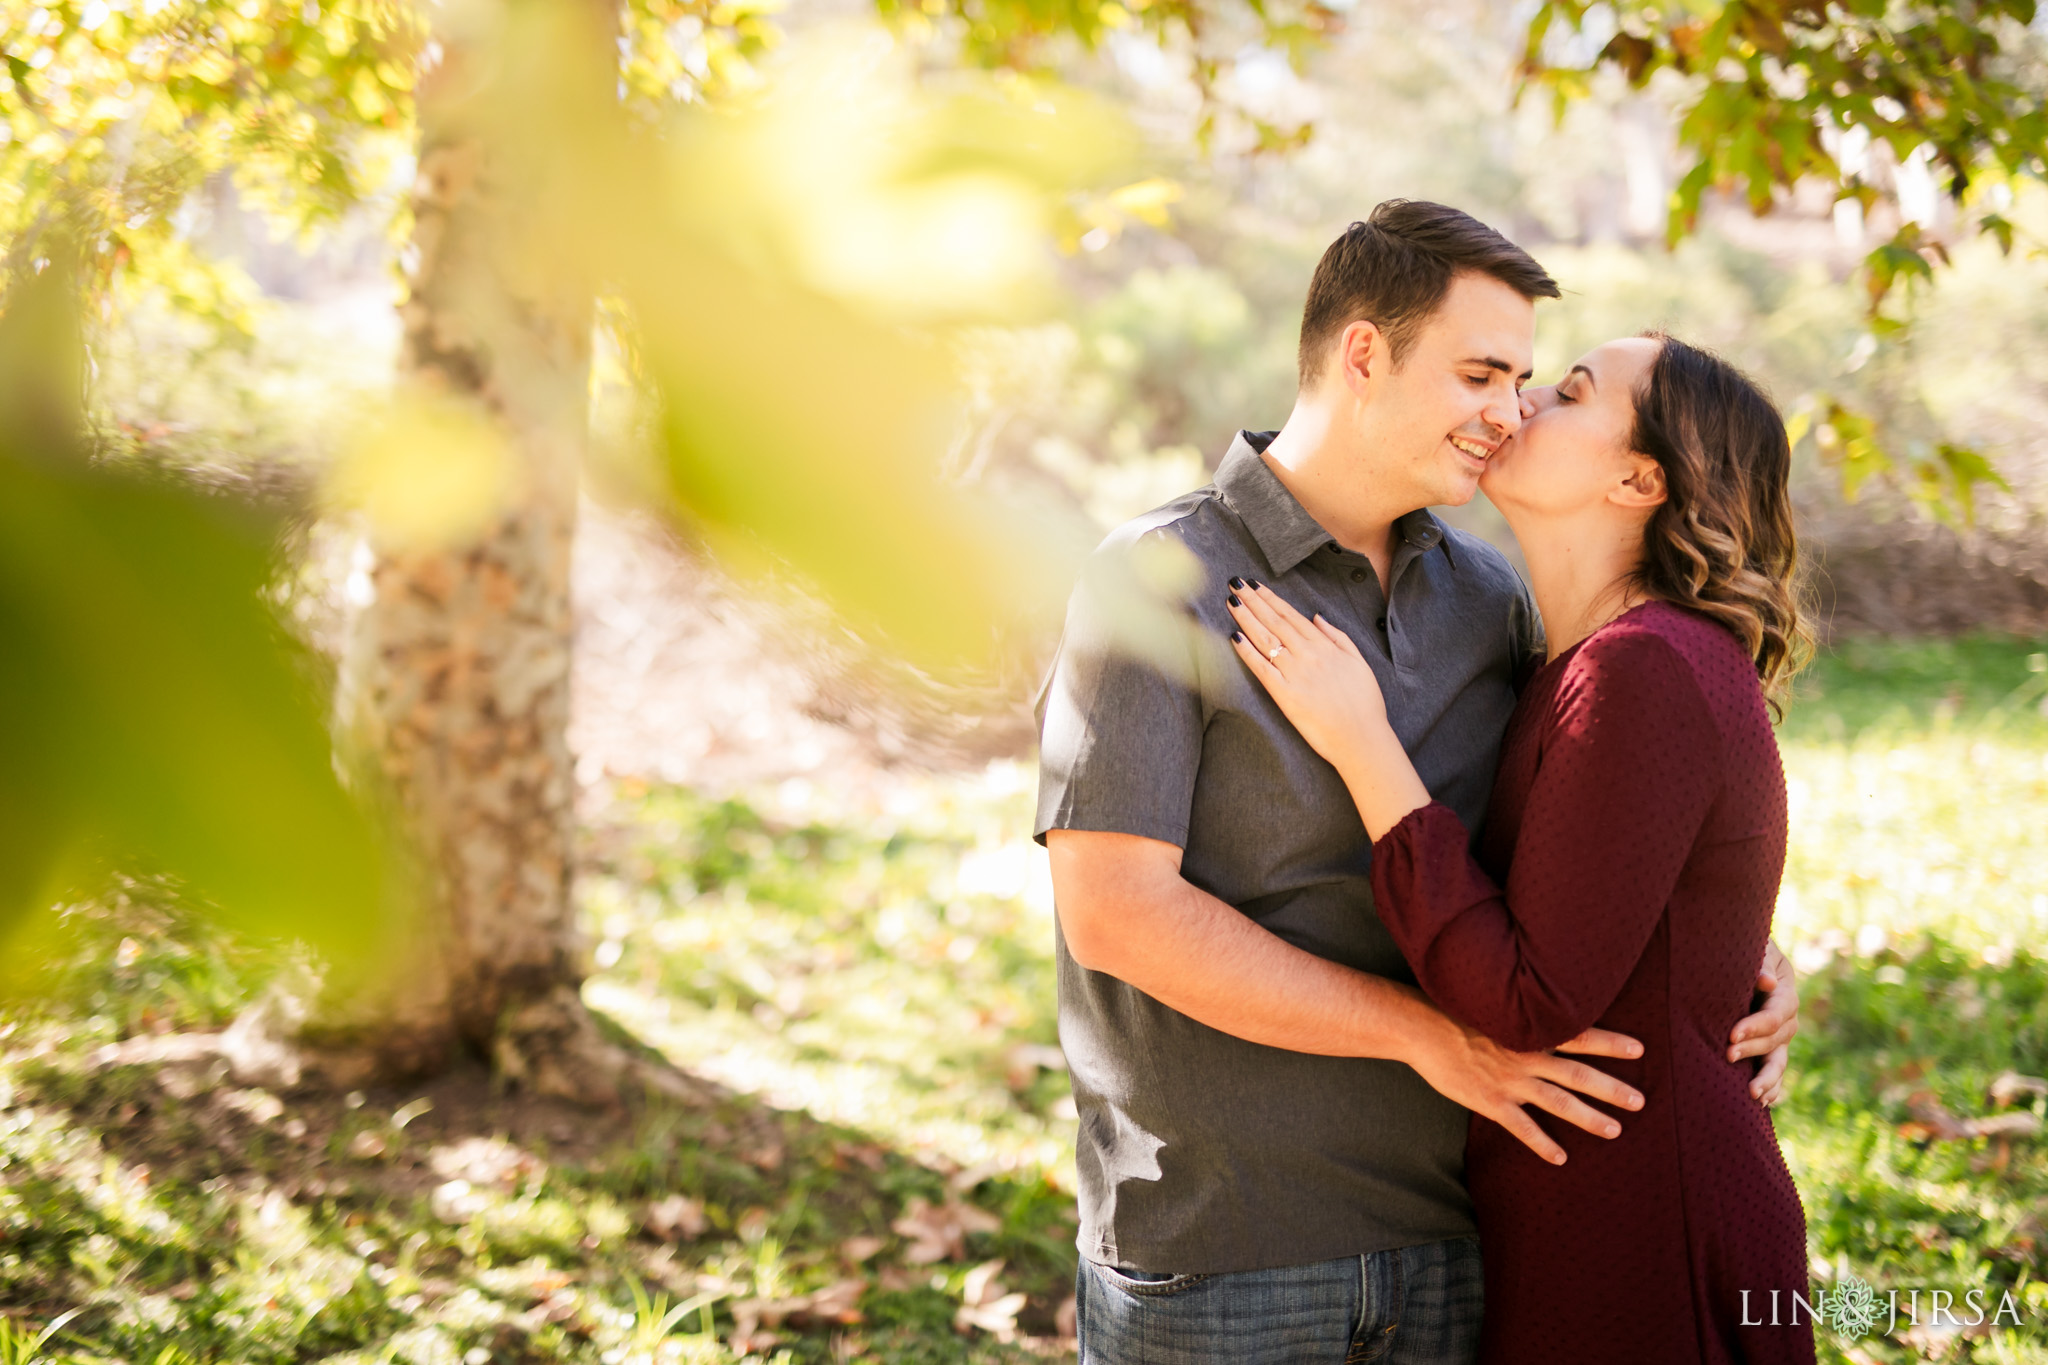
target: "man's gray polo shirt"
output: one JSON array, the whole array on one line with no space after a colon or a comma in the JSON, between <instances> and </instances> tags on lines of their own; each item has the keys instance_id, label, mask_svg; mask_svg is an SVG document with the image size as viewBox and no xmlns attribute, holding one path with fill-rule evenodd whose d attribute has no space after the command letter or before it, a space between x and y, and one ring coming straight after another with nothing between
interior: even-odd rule
<instances>
[{"instance_id":1,"label":"man's gray polo shirt","mask_svg":"<svg viewBox=\"0 0 2048 1365\"><path fill-rule=\"evenodd\" d=\"M1227 580L1238 575L1262 580L1308 615L1318 611L1357 641L1384 688L1392 721L1429 789L1476 830L1485 809L1519 664L1538 647L1533 612L1524 585L1497 550L1419 510L1397 521L1389 600L1365 556L1340 549L1279 481L1260 455L1271 435L1239 434L1210 485L1120 527L1097 554L1120 555L1147 537L1171 538L1191 551L1207 578L1184 602L1195 628L1181 668L1163 668L1116 646L1106 613L1085 585L1076 593L1041 715L1041 782L1036 827L1137 834L1183 847L1182 875L1288 941L1319 956L1405 983L1414 977L1372 909L1369 838L1337 773L1314 753L1230 650L1201 646L1228 638ZM1474 1226L1462 1175L1466 1113L1398 1062L1314 1056L1251 1043L1200 1024L1115 978L1076 965L1059 936L1060 1029L1079 1113L1080 1251L1095 1261L1155 1272L1216 1273L1305 1263L1470 1234Z\"/></svg>"}]
</instances>

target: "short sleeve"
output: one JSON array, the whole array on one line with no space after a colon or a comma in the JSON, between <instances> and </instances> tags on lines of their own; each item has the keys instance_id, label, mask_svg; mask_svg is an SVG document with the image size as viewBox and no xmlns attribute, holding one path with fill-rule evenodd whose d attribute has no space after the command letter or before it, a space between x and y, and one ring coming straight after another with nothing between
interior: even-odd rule
<instances>
[{"instance_id":1,"label":"short sleeve","mask_svg":"<svg viewBox=\"0 0 2048 1365\"><path fill-rule=\"evenodd\" d=\"M1204 716L1193 630L1134 632L1106 598L1098 580L1085 577L1071 600L1059 652L1040 700L1040 782L1034 836L1042 844L1049 829L1075 829L1138 835L1185 847L1202 744Z\"/></svg>"}]
</instances>

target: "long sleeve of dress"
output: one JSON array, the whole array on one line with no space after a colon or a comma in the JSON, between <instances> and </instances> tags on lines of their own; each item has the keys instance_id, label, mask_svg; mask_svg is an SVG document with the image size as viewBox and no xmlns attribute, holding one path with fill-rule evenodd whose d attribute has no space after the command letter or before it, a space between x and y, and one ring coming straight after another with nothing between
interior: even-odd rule
<instances>
[{"instance_id":1,"label":"long sleeve of dress","mask_svg":"<svg viewBox=\"0 0 2048 1365\"><path fill-rule=\"evenodd\" d=\"M1421 988L1447 1013L1513 1050L1554 1048L1594 1024L1614 1002L1663 914L1721 783L1721 741L1692 668L1669 643L1652 635L1620 634L1589 639L1570 660L1545 724L1538 763L1504 890L1471 858L1469 833L1451 810L1435 803L1412 812L1375 844L1372 875L1378 913L1415 971Z\"/></svg>"}]
</instances>

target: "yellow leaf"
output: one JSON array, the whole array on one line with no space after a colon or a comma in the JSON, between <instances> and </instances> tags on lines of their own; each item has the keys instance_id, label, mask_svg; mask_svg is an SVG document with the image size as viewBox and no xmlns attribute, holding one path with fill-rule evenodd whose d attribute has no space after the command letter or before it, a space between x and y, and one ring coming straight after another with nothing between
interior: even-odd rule
<instances>
[{"instance_id":1,"label":"yellow leaf","mask_svg":"<svg viewBox=\"0 0 2048 1365\"><path fill-rule=\"evenodd\" d=\"M1152 177L1115 189L1108 197L1110 203L1119 210L1152 226L1163 228L1169 224L1168 208L1184 199L1184 189L1177 181L1161 177Z\"/></svg>"}]
</instances>

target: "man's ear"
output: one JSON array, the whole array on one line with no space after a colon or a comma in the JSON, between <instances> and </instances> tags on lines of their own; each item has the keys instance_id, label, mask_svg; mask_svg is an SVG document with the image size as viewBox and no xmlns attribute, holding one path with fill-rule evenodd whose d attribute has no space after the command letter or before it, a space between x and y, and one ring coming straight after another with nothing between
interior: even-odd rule
<instances>
[{"instance_id":1,"label":"man's ear","mask_svg":"<svg viewBox=\"0 0 2048 1365\"><path fill-rule=\"evenodd\" d=\"M1660 464L1644 456L1632 456L1635 467L1632 473L1619 484L1609 497L1626 507L1649 508L1663 504L1668 499L1668 488L1665 474Z\"/></svg>"},{"instance_id":2,"label":"man's ear","mask_svg":"<svg viewBox=\"0 0 2048 1365\"><path fill-rule=\"evenodd\" d=\"M1343 383L1356 396L1364 398L1371 382L1384 376L1390 365L1388 347L1384 335L1374 322L1361 320L1347 324L1337 342L1335 362Z\"/></svg>"}]
</instances>

